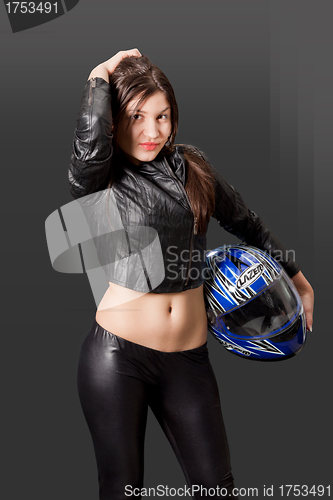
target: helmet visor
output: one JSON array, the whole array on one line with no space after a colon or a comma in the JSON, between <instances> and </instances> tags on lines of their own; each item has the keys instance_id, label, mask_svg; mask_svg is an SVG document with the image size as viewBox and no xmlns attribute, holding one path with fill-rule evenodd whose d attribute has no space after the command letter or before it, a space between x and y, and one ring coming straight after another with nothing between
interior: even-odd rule
<instances>
[{"instance_id":1,"label":"helmet visor","mask_svg":"<svg viewBox=\"0 0 333 500\"><path fill-rule=\"evenodd\" d=\"M242 306L232 311L217 317L214 328L223 330L229 337L240 338L261 338L280 333L287 325L291 325L297 318L301 310L301 303L298 294L291 281L282 273L279 280L274 283L271 287L266 289L260 294Z\"/></svg>"}]
</instances>

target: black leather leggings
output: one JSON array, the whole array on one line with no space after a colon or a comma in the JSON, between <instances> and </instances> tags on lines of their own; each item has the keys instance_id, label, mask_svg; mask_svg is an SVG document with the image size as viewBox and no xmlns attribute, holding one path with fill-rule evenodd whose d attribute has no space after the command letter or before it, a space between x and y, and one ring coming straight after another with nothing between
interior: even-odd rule
<instances>
[{"instance_id":1,"label":"black leather leggings","mask_svg":"<svg viewBox=\"0 0 333 500\"><path fill-rule=\"evenodd\" d=\"M151 408L172 446L182 468L189 486L201 490L194 494L194 498L221 498L221 493L214 496L205 493L205 489L220 487L220 492L225 491L225 498L238 498L231 495L233 485L227 440L220 405L217 383L210 363L206 344L194 349L177 352L164 352L142 346L110 333L95 322L81 347L78 371L78 388L81 405L91 433L96 454L100 492L99 500L124 500L130 497L124 493L143 487L144 440L148 406Z\"/></svg>"}]
</instances>

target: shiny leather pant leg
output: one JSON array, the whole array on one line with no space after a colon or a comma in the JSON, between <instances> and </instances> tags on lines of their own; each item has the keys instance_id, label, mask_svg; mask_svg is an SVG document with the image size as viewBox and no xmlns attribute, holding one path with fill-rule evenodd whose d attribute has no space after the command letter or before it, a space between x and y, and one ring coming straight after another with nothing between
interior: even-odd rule
<instances>
[{"instance_id":1,"label":"shiny leather pant leg","mask_svg":"<svg viewBox=\"0 0 333 500\"><path fill-rule=\"evenodd\" d=\"M78 388L81 404L93 441L97 463L100 500L116 500L124 499L125 485L131 485L141 488L143 483L143 464L144 442L148 405L147 388L143 381L122 369L122 365L126 358L126 354L122 355L121 345L117 345L117 338L101 328L95 323L82 345L78 369Z\"/></svg>"},{"instance_id":2,"label":"shiny leather pant leg","mask_svg":"<svg viewBox=\"0 0 333 500\"><path fill-rule=\"evenodd\" d=\"M219 488L225 492L225 498L238 499L231 494L234 487L231 469L229 449L221 409L218 387L209 359L206 345L199 348L172 354L168 357L162 381L159 388L154 390L154 394L150 401L151 408L167 437L177 457L189 485L201 490L194 494L195 499L217 498L221 499L221 495L214 496L209 490Z\"/></svg>"},{"instance_id":3,"label":"shiny leather pant leg","mask_svg":"<svg viewBox=\"0 0 333 500\"><path fill-rule=\"evenodd\" d=\"M209 359L206 345L186 351L167 353L148 348L123 339L105 330L95 322L82 345L78 370L78 387L81 404L93 441L97 462L100 500L126 500L125 489L127 484L132 488L143 488L144 443L148 406L150 406L171 444L183 470L189 486L200 486L201 490L193 495L195 499L216 498L210 494L205 496L205 489L220 487L226 488L230 499L233 486L228 447L221 411L217 385Z\"/></svg>"}]
</instances>

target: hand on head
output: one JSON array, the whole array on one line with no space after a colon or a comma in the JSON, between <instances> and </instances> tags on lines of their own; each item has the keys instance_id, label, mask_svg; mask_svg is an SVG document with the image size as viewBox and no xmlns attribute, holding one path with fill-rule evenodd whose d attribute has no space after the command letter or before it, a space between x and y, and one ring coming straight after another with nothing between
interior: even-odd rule
<instances>
[{"instance_id":1,"label":"hand on head","mask_svg":"<svg viewBox=\"0 0 333 500\"><path fill-rule=\"evenodd\" d=\"M141 57L142 55L138 49L134 48L135 49L124 50L126 51L120 51L113 56L111 58L95 67L91 72L88 79L99 77L103 78L107 81L109 81L109 77L113 72L118 64L125 58L130 56Z\"/></svg>"}]
</instances>

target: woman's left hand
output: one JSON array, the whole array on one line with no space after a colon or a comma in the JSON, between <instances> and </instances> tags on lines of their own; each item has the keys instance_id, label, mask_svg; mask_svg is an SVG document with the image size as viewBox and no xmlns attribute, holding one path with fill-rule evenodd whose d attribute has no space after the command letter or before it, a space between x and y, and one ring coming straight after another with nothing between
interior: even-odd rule
<instances>
[{"instance_id":1,"label":"woman's left hand","mask_svg":"<svg viewBox=\"0 0 333 500\"><path fill-rule=\"evenodd\" d=\"M300 270L295 276L293 276L292 280L297 289L300 296L302 300L303 305L306 319L306 328L312 332L313 319L314 297L314 292L312 287L309 283L304 276Z\"/></svg>"}]
</instances>

